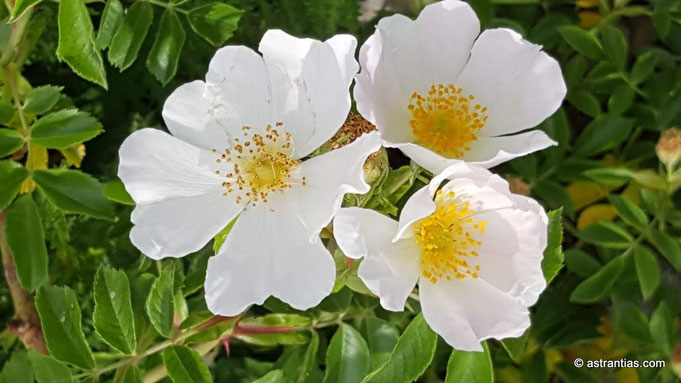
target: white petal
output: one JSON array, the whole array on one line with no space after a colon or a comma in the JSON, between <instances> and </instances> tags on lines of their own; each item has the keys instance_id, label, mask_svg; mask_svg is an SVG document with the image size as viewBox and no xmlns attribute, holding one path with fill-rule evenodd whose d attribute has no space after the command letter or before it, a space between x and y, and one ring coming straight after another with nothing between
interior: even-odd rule
<instances>
[{"instance_id":1,"label":"white petal","mask_svg":"<svg viewBox=\"0 0 681 383\"><path fill-rule=\"evenodd\" d=\"M397 232L393 239L395 240L410 235L409 230L413 223L431 214L436 208L433 199L442 182L448 179L461 179L456 182L450 182L444 187L444 191L453 191L459 195L473 195L477 197L471 200L473 206L488 209L511 206L511 202L508 198L500 197L495 193L488 197L491 191L499 189L503 192L505 186L506 194L510 194L506 181L482 168L467 164L460 160L454 160L432 178L429 184L413 194L402 209Z\"/></svg>"},{"instance_id":2,"label":"white petal","mask_svg":"<svg viewBox=\"0 0 681 383\"><path fill-rule=\"evenodd\" d=\"M317 241L319 233L331 220L341 206L343 198L346 193L355 193L362 194L370 191L370 186L364 181L363 165L367 157L380 148L380 140L377 131L363 135L351 144L305 161L300 166L290 177L294 179L306 178L306 184L295 186L285 191L282 196L297 214L299 220L311 237L310 241Z\"/></svg>"},{"instance_id":3,"label":"white petal","mask_svg":"<svg viewBox=\"0 0 681 383\"><path fill-rule=\"evenodd\" d=\"M463 159L471 164L489 168L515 158L523 156L558 144L542 131L538 130L531 131L509 136L491 137L480 137L475 141L470 143L471 150L464 154Z\"/></svg>"},{"instance_id":4,"label":"white petal","mask_svg":"<svg viewBox=\"0 0 681 383\"><path fill-rule=\"evenodd\" d=\"M217 255L209 259L205 283L206 301L209 309L216 315L234 316L240 313L252 304L262 304L268 296L273 295L297 309L304 310L317 305L332 289L335 277L335 267L333 259L320 241L310 242L308 232L297 219L293 210L288 206L283 206L270 203L250 207L242 213Z\"/></svg>"},{"instance_id":5,"label":"white petal","mask_svg":"<svg viewBox=\"0 0 681 383\"><path fill-rule=\"evenodd\" d=\"M345 208L340 210L334 219L334 236L340 248L346 256L353 258L365 257L359 267L358 274L370 290L380 298L381 305L387 310L396 311L402 311L406 300L413 289L420 274L419 264L420 252L418 245L410 238L393 243L391 239L397 227L397 222L373 210L358 208Z\"/></svg>"},{"instance_id":6,"label":"white petal","mask_svg":"<svg viewBox=\"0 0 681 383\"><path fill-rule=\"evenodd\" d=\"M514 207L514 204L509 193L502 193L494 187L496 186L493 180L491 185L486 182L482 182L467 178L455 178L442 187L443 196L451 191L455 193L457 199L463 202L469 202L471 208L475 211L477 215L487 211Z\"/></svg>"},{"instance_id":7,"label":"white petal","mask_svg":"<svg viewBox=\"0 0 681 383\"><path fill-rule=\"evenodd\" d=\"M388 242L384 250L374 256L370 256L361 261L358 271L358 275L370 291L379 297L381 305L384 309L392 311L403 311L405 303L413 289L420 275L419 262L420 254L419 249L412 239L405 239L394 243Z\"/></svg>"},{"instance_id":8,"label":"white petal","mask_svg":"<svg viewBox=\"0 0 681 383\"><path fill-rule=\"evenodd\" d=\"M195 146L205 149L223 149L229 140L224 128L220 126L220 119L224 119L219 113L219 108L216 108L212 98L207 94L206 85L203 81L196 80L178 87L167 99L164 105L162 114L168 129L174 136Z\"/></svg>"},{"instance_id":9,"label":"white petal","mask_svg":"<svg viewBox=\"0 0 681 383\"><path fill-rule=\"evenodd\" d=\"M455 0L446 0L428 5L423 9L415 22L421 68L426 83L422 84L421 91L428 89L431 85L444 84L453 84L468 60L471 48L480 31L480 23L473 9L466 2Z\"/></svg>"},{"instance_id":10,"label":"white petal","mask_svg":"<svg viewBox=\"0 0 681 383\"><path fill-rule=\"evenodd\" d=\"M335 37L332 42L322 42L311 39L298 39L279 30L270 30L265 33L260 43L259 49L263 54L272 83L273 101L276 120L284 123L283 130L292 134L294 145L294 158L302 158L316 149L335 134L345 120L350 109L349 78L357 72L358 65L354 59L356 44L354 37L346 35Z\"/></svg>"},{"instance_id":11,"label":"white petal","mask_svg":"<svg viewBox=\"0 0 681 383\"><path fill-rule=\"evenodd\" d=\"M159 259L167 257L180 257L199 250L224 228L242 209L230 200L224 197L219 192L209 194L169 199L157 202L137 205L131 216L131 220L134 225L130 233L131 242L146 255L154 259Z\"/></svg>"},{"instance_id":12,"label":"white petal","mask_svg":"<svg viewBox=\"0 0 681 383\"><path fill-rule=\"evenodd\" d=\"M343 78L348 89L351 84L354 77L357 73L359 69L359 64L355 58L355 54L357 46L357 41L354 36L345 34L338 34L325 41L333 50L339 65Z\"/></svg>"},{"instance_id":13,"label":"white petal","mask_svg":"<svg viewBox=\"0 0 681 383\"><path fill-rule=\"evenodd\" d=\"M503 193L510 194L508 182L484 168L468 163L462 161L458 161L449 166L439 173L434 176L430 183L431 188L437 188L441 182L447 179L467 178L473 180L479 185L488 185L498 190Z\"/></svg>"},{"instance_id":14,"label":"white petal","mask_svg":"<svg viewBox=\"0 0 681 383\"><path fill-rule=\"evenodd\" d=\"M376 124L384 139L399 143L412 141L412 135L408 124L410 117L407 107L413 92L424 93L433 85L454 83L467 61L471 47L479 32L479 22L474 12L465 2L448 0L426 6L415 22L399 14L384 18L379 23L375 32L363 45L360 52L360 63L363 71L357 76L355 95L358 111L369 121Z\"/></svg>"},{"instance_id":15,"label":"white petal","mask_svg":"<svg viewBox=\"0 0 681 383\"><path fill-rule=\"evenodd\" d=\"M393 241L397 241L401 238L410 237L412 225L417 221L431 214L436 210L436 206L433 200L433 192L428 186L424 186L423 188L415 192L407 201L401 211L397 231L393 237Z\"/></svg>"},{"instance_id":16,"label":"white petal","mask_svg":"<svg viewBox=\"0 0 681 383\"><path fill-rule=\"evenodd\" d=\"M353 93L358 112L367 120L376 126L384 139L394 142L408 142L413 140L413 135L409 125L410 113L407 108L410 95L401 86L398 75L394 73L394 69L389 62L382 58L383 44L381 40L381 34L378 30L367 39L360 49L360 63L362 70L356 77ZM410 25L411 20L404 16L397 14L381 20L382 25L387 28L391 23L398 24L393 28L399 32L401 25Z\"/></svg>"},{"instance_id":17,"label":"white petal","mask_svg":"<svg viewBox=\"0 0 681 383\"><path fill-rule=\"evenodd\" d=\"M532 306L537 300L539 295L544 289L546 285L541 266L544 250L546 246L547 226L542 220L542 216L533 211L525 211L518 209L504 209L495 211L484 212L476 216L477 220L485 221L487 225L485 233L477 233L473 236L483 243L476 249L480 255L474 259L480 267L480 278L486 280L500 290L513 296L520 298L526 306Z\"/></svg>"},{"instance_id":18,"label":"white petal","mask_svg":"<svg viewBox=\"0 0 681 383\"><path fill-rule=\"evenodd\" d=\"M422 146L412 143L397 143L384 140L383 142L385 147L394 147L398 148L408 157L422 167L432 173L435 174L441 173L446 168L457 163L462 162L462 160L456 159L450 159L442 156Z\"/></svg>"},{"instance_id":19,"label":"white petal","mask_svg":"<svg viewBox=\"0 0 681 383\"><path fill-rule=\"evenodd\" d=\"M143 129L133 133L124 141L119 151L120 161L118 174L134 201L139 204L154 202L172 198L195 196L212 193L221 194L221 184L224 179L215 174L215 156L208 151L191 145L157 129Z\"/></svg>"},{"instance_id":20,"label":"white petal","mask_svg":"<svg viewBox=\"0 0 681 383\"><path fill-rule=\"evenodd\" d=\"M551 115L559 108L566 93L566 88L559 65L555 60L542 51L540 46L527 42L517 33L508 29L491 29L483 32L473 46L470 59L457 81L457 86L463 89L465 93L474 95L476 102L488 108L488 119L480 134L489 137L517 132L534 127Z\"/></svg>"},{"instance_id":21,"label":"white petal","mask_svg":"<svg viewBox=\"0 0 681 383\"><path fill-rule=\"evenodd\" d=\"M549 220L547 215L543 207L535 200L529 197L521 195L515 194L511 194L511 198L514 202L517 208L522 210L534 212L540 216L542 221L546 225L548 225Z\"/></svg>"},{"instance_id":22,"label":"white petal","mask_svg":"<svg viewBox=\"0 0 681 383\"><path fill-rule=\"evenodd\" d=\"M242 135L242 126L249 126L262 132L268 124L274 124L270 81L267 69L262 57L250 48L239 46L227 46L218 50L209 65L209 69L206 76L207 94L214 100L215 106L212 112L220 116L220 124L228 134L236 137Z\"/></svg>"},{"instance_id":23,"label":"white petal","mask_svg":"<svg viewBox=\"0 0 681 383\"><path fill-rule=\"evenodd\" d=\"M480 344L482 340L491 338L500 339L520 336L530 325L529 311L520 300L502 292L482 279L467 278L450 280L439 280L434 284L422 277L419 287L420 302L425 320L433 330L441 336L450 345L456 349L467 351L482 351Z\"/></svg>"},{"instance_id":24,"label":"white petal","mask_svg":"<svg viewBox=\"0 0 681 383\"><path fill-rule=\"evenodd\" d=\"M397 229L397 221L372 210L354 207L340 209L333 219L333 233L339 247L347 257L358 259L379 252L391 242L393 236Z\"/></svg>"}]
</instances>

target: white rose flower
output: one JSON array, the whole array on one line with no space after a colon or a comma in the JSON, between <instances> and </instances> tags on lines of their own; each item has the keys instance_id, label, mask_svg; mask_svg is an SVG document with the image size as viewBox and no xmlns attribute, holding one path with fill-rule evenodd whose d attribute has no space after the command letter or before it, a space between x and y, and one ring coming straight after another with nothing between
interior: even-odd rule
<instances>
[{"instance_id":1,"label":"white rose flower","mask_svg":"<svg viewBox=\"0 0 681 383\"><path fill-rule=\"evenodd\" d=\"M425 7L415 21L400 14L381 19L374 33L360 49L361 72L357 75L354 95L359 113L379 129L385 146L398 148L421 166L436 174L449 165L460 160L488 168L509 160L557 144L541 131L531 129L558 110L566 93L566 87L558 63L541 50L540 46L525 41L516 32L504 28L487 30L480 34L480 22L468 4L455 0L446 0Z\"/></svg>"},{"instance_id":2,"label":"white rose flower","mask_svg":"<svg viewBox=\"0 0 681 383\"><path fill-rule=\"evenodd\" d=\"M402 311L406 300L418 281L420 302L424 317L434 331L441 335L448 344L459 350L482 351L480 341L491 338L519 337L530 325L528 307L534 304L546 286L541 267L543 252L547 244L548 219L542 207L533 199L511 193L507 182L484 169L469 166L460 161L433 178L430 184L413 194L404 206L398 222L373 210L343 207L334 219L334 235L341 250L350 258L364 257L357 273L370 290L380 298L381 305L387 310ZM444 179L452 179L439 191L438 187Z\"/></svg>"},{"instance_id":3,"label":"white rose flower","mask_svg":"<svg viewBox=\"0 0 681 383\"><path fill-rule=\"evenodd\" d=\"M119 175L137 205L130 218L134 225L130 237L133 244L150 258L180 257L200 249L237 216L236 222L217 255L209 260L205 285L207 305L214 314L236 315L252 304L260 304L271 294L299 309L314 307L331 291L335 277L335 266L332 258L319 239L320 230L328 224L340 207L345 193L365 193L370 189L363 178L362 166L366 158L380 147L379 133L365 134L350 145L310 159L303 159L328 140L342 125L350 109L349 87L358 69L354 56L357 41L350 35L338 35L324 42L295 38L277 30L270 30L264 36L259 47L262 56L243 46L230 46L220 49L210 63L205 82L195 81L181 86L171 94L164 105L163 116L171 135L155 129L143 129L129 136L120 149Z\"/></svg>"}]
</instances>

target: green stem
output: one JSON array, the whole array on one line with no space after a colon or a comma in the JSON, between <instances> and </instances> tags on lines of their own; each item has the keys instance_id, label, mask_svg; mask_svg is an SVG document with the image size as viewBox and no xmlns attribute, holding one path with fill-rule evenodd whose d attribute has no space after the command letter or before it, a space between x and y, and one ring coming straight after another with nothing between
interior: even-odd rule
<instances>
[{"instance_id":1,"label":"green stem","mask_svg":"<svg viewBox=\"0 0 681 383\"><path fill-rule=\"evenodd\" d=\"M648 237L650 230L654 225L656 223L657 219L653 219L644 230L641 231L641 232L630 246L625 251L621 256L624 257L629 255L644 239Z\"/></svg>"},{"instance_id":2,"label":"green stem","mask_svg":"<svg viewBox=\"0 0 681 383\"><path fill-rule=\"evenodd\" d=\"M18 91L16 84L14 80L14 73L10 66L5 66L4 69L7 80L11 90L15 106L18 113L25 138L30 141L30 132L24 112L24 107L20 99Z\"/></svg>"}]
</instances>

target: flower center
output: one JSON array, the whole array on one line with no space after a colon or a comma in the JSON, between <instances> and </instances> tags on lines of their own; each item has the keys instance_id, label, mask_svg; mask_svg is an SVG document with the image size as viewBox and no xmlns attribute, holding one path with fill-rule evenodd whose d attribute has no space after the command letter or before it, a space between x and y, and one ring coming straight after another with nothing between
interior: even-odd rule
<instances>
[{"instance_id":1,"label":"flower center","mask_svg":"<svg viewBox=\"0 0 681 383\"><path fill-rule=\"evenodd\" d=\"M306 185L305 176L300 180L291 180L291 173L301 162L290 157L293 152L293 144L291 134L287 132L282 139L277 130L268 125L264 136L259 133L250 134L251 128L246 126L242 128L246 140L242 141L237 138L232 139L232 147L221 153L214 149L212 153L219 153L218 163L225 162L233 166L224 176L229 180L222 183L225 190L223 196L235 196L237 204L243 202L255 206L258 201L268 203L268 197L271 193L289 188L297 184ZM276 127L282 126L282 122L277 122ZM223 174L219 169L215 174Z\"/></svg>"},{"instance_id":2,"label":"flower center","mask_svg":"<svg viewBox=\"0 0 681 383\"><path fill-rule=\"evenodd\" d=\"M447 85L440 84L431 86L426 98L415 92L411 96L408 108L412 115L410 125L417 143L448 158L461 158L470 148L469 144L473 141L477 140L477 136L487 119L486 113L487 109L479 104L471 104L474 99L473 95L463 95L463 90L451 84Z\"/></svg>"},{"instance_id":3,"label":"flower center","mask_svg":"<svg viewBox=\"0 0 681 383\"><path fill-rule=\"evenodd\" d=\"M450 191L445 196L440 189L436 202L438 206L433 213L417 222L414 227L415 233L415 242L421 246L421 257L420 262L422 276L434 283L443 278L450 280L452 276L461 279L467 276L478 279L479 265L472 265L471 259L479 255L475 249L483 243L473 238L471 232L476 232L484 233L486 225L484 221L476 221L471 217L475 212L470 209L468 202L455 201L455 193Z\"/></svg>"}]
</instances>

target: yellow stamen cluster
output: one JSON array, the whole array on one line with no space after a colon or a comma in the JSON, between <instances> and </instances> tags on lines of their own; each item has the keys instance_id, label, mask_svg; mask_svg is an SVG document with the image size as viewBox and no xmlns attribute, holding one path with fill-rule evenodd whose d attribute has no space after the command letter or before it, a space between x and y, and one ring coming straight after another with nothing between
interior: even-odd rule
<instances>
[{"instance_id":1,"label":"yellow stamen cluster","mask_svg":"<svg viewBox=\"0 0 681 383\"><path fill-rule=\"evenodd\" d=\"M447 85L439 84L431 86L426 98L415 92L411 96L408 108L412 115L410 126L418 144L449 158L461 158L470 148L470 143L476 140L479 132L487 120L487 108L477 104L473 104L474 95L463 95L463 90L451 84Z\"/></svg>"},{"instance_id":2,"label":"yellow stamen cluster","mask_svg":"<svg viewBox=\"0 0 681 383\"><path fill-rule=\"evenodd\" d=\"M460 279L467 277L478 278L480 269L479 265L474 265L472 259L479 255L475 249L483 243L475 238L471 233L485 233L486 221L476 221L471 216L475 213L470 207L469 202L457 200L455 193L450 191L443 196L441 189L436 200L437 208L433 213L417 222L414 227L416 243L421 246L421 257L420 262L422 276L434 283L443 278L449 280L453 277Z\"/></svg>"},{"instance_id":3,"label":"yellow stamen cluster","mask_svg":"<svg viewBox=\"0 0 681 383\"><path fill-rule=\"evenodd\" d=\"M257 133L251 133L252 128L247 126L242 127L244 139L234 138L230 149L226 149L222 154L215 150L212 151L220 156L215 162L230 164L232 168L223 174L220 170L216 170L216 174L223 175L229 180L222 183L225 191L222 196L235 196L236 202L254 205L259 201L268 203L268 195L273 192L290 188L295 184L306 184L305 176L298 182L291 182L290 177L292 172L301 162L290 157L293 152L293 144L291 134L287 133L282 137L277 130L268 124L263 134ZM282 122L276 122L276 127L282 126Z\"/></svg>"}]
</instances>

